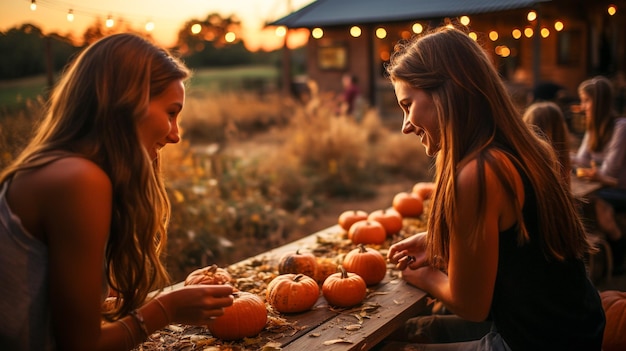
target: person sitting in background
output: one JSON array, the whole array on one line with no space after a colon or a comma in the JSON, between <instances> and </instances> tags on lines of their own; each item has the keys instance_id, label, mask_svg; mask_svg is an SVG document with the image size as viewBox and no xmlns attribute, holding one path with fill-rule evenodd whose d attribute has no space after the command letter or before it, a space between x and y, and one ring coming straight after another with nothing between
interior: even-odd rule
<instances>
[{"instance_id":1,"label":"person sitting in background","mask_svg":"<svg viewBox=\"0 0 626 351\"><path fill-rule=\"evenodd\" d=\"M601 75L582 82L579 86L580 107L585 114L585 133L578 150L572 157L572 165L577 168L577 176L586 179L602 183L604 187L591 194L591 203L594 209L597 225L606 235L613 252L614 264L613 273L622 275L625 271L624 260L626 249L626 238L616 219L616 211L626 212L626 118L620 118L614 111L613 91L611 81Z\"/></svg>"},{"instance_id":2,"label":"person sitting in background","mask_svg":"<svg viewBox=\"0 0 626 351\"><path fill-rule=\"evenodd\" d=\"M605 319L598 291L588 277L584 259L592 249L575 202L555 165L558 161L551 145L525 125L487 52L464 32L453 28L442 27L397 46L386 68L395 91L398 103L404 115L402 133L418 136L427 154L436 158L435 190L432 196L426 232L416 234L393 244L388 251L388 260L401 269L402 279L442 302L458 318L453 324L443 323L436 325L444 339L431 340L437 345L389 342L383 349L404 350L601 350ZM480 328L468 336L467 323L485 323L491 323L491 331ZM405 326L419 326L413 335L420 335L420 324L411 318Z\"/></svg>"},{"instance_id":3,"label":"person sitting in background","mask_svg":"<svg viewBox=\"0 0 626 351\"><path fill-rule=\"evenodd\" d=\"M232 286L203 285L187 286L177 290L163 291L170 283L168 274L161 260L166 245L170 206L160 171L160 148L180 140L178 119L185 102L185 82L190 73L183 63L164 50L134 34L116 34L104 38L87 47L69 66L52 93L45 116L32 139L15 161L0 174L0 325L0 350L131 350L154 332L171 323L204 325L233 303ZM109 310L104 303L111 292L114 298ZM147 297L156 290L156 297Z\"/></svg>"},{"instance_id":4,"label":"person sitting in background","mask_svg":"<svg viewBox=\"0 0 626 351\"><path fill-rule=\"evenodd\" d=\"M347 115L352 115L355 111L355 106L360 94L359 88L357 84L357 77L348 73L345 73L342 77L342 82L343 90L341 94L339 104L338 115L344 116Z\"/></svg>"},{"instance_id":5,"label":"person sitting in background","mask_svg":"<svg viewBox=\"0 0 626 351\"><path fill-rule=\"evenodd\" d=\"M525 111L522 117L525 123L533 127L534 130L549 141L557 154L557 158L559 162L558 168L561 170L562 179L566 185L570 186L571 168L569 142L570 144L568 129L561 109L556 103L550 102L536 102L528 107Z\"/></svg>"}]
</instances>

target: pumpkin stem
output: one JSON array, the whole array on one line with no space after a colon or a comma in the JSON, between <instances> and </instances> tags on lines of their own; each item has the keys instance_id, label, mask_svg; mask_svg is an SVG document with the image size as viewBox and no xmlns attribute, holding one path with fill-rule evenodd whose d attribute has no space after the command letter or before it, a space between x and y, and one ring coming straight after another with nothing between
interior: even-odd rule
<instances>
[{"instance_id":1,"label":"pumpkin stem","mask_svg":"<svg viewBox=\"0 0 626 351\"><path fill-rule=\"evenodd\" d=\"M341 272L341 278L344 279L348 278L348 273L342 265L338 265L337 269Z\"/></svg>"},{"instance_id":2,"label":"pumpkin stem","mask_svg":"<svg viewBox=\"0 0 626 351\"><path fill-rule=\"evenodd\" d=\"M294 282L298 282L302 279L303 279L304 276L305 275L300 273L296 275L293 279Z\"/></svg>"},{"instance_id":3,"label":"pumpkin stem","mask_svg":"<svg viewBox=\"0 0 626 351\"><path fill-rule=\"evenodd\" d=\"M358 247L360 251L358 252L363 253L367 252L367 250L364 244L359 242Z\"/></svg>"}]
</instances>

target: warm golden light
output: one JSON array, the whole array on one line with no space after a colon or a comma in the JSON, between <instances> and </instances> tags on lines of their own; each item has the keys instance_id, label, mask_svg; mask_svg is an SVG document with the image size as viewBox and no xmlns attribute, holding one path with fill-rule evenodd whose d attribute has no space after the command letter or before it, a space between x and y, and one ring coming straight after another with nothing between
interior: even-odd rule
<instances>
[{"instance_id":1,"label":"warm golden light","mask_svg":"<svg viewBox=\"0 0 626 351\"><path fill-rule=\"evenodd\" d=\"M73 22L74 18L73 10L71 8L68 12L67 17L66 17L69 22Z\"/></svg>"},{"instance_id":2,"label":"warm golden light","mask_svg":"<svg viewBox=\"0 0 626 351\"><path fill-rule=\"evenodd\" d=\"M478 37L476 33L474 32L470 32L468 35L469 37L475 41L479 38Z\"/></svg>"},{"instance_id":3,"label":"warm golden light","mask_svg":"<svg viewBox=\"0 0 626 351\"><path fill-rule=\"evenodd\" d=\"M384 39L387 35L387 32L384 28L380 27L378 29L377 27L375 34L376 32L376 37L380 39Z\"/></svg>"},{"instance_id":4,"label":"warm golden light","mask_svg":"<svg viewBox=\"0 0 626 351\"><path fill-rule=\"evenodd\" d=\"M406 40L406 39L410 39L411 37L411 33L409 31L405 30L401 32L401 37Z\"/></svg>"},{"instance_id":5,"label":"warm golden light","mask_svg":"<svg viewBox=\"0 0 626 351\"><path fill-rule=\"evenodd\" d=\"M610 5L607 10L608 14L611 16L615 15L617 11L617 7L614 5Z\"/></svg>"},{"instance_id":6,"label":"warm golden light","mask_svg":"<svg viewBox=\"0 0 626 351\"><path fill-rule=\"evenodd\" d=\"M236 34L233 32L227 32L224 37L225 41L229 43L233 43L236 39Z\"/></svg>"},{"instance_id":7,"label":"warm golden light","mask_svg":"<svg viewBox=\"0 0 626 351\"><path fill-rule=\"evenodd\" d=\"M153 31L155 28L155 26L154 22L150 21L148 21L145 25L145 30L149 32Z\"/></svg>"},{"instance_id":8,"label":"warm golden light","mask_svg":"<svg viewBox=\"0 0 626 351\"><path fill-rule=\"evenodd\" d=\"M111 16L107 16L109 17L107 18L105 24L107 28L110 28L114 26L114 21L112 17Z\"/></svg>"},{"instance_id":9,"label":"warm golden light","mask_svg":"<svg viewBox=\"0 0 626 351\"><path fill-rule=\"evenodd\" d=\"M497 32L495 31L491 31L489 34L489 38L493 41L496 41L497 40L499 36Z\"/></svg>"},{"instance_id":10,"label":"warm golden light","mask_svg":"<svg viewBox=\"0 0 626 351\"><path fill-rule=\"evenodd\" d=\"M465 26L469 25L470 21L470 18L467 16L461 16L460 19L460 23L464 25Z\"/></svg>"},{"instance_id":11,"label":"warm golden light","mask_svg":"<svg viewBox=\"0 0 626 351\"><path fill-rule=\"evenodd\" d=\"M278 37L285 37L287 33L287 30L285 26L277 26L275 30L275 35Z\"/></svg>"},{"instance_id":12,"label":"warm golden light","mask_svg":"<svg viewBox=\"0 0 626 351\"><path fill-rule=\"evenodd\" d=\"M350 33L352 37L359 37L362 33L362 32L361 28L357 26L354 26L350 28Z\"/></svg>"},{"instance_id":13,"label":"warm golden light","mask_svg":"<svg viewBox=\"0 0 626 351\"><path fill-rule=\"evenodd\" d=\"M537 14L534 10L530 10L527 15L527 19L528 21L532 21L536 20L537 16Z\"/></svg>"},{"instance_id":14,"label":"warm golden light","mask_svg":"<svg viewBox=\"0 0 626 351\"><path fill-rule=\"evenodd\" d=\"M524 34L527 38L531 38L533 36L534 32L532 28L528 27L524 29Z\"/></svg>"},{"instance_id":15,"label":"warm golden light","mask_svg":"<svg viewBox=\"0 0 626 351\"><path fill-rule=\"evenodd\" d=\"M35 0L31 0L30 9L33 11L35 11L37 7Z\"/></svg>"},{"instance_id":16,"label":"warm golden light","mask_svg":"<svg viewBox=\"0 0 626 351\"><path fill-rule=\"evenodd\" d=\"M388 61L390 59L390 55L389 51L383 50L380 54L380 59L383 61Z\"/></svg>"},{"instance_id":17,"label":"warm golden light","mask_svg":"<svg viewBox=\"0 0 626 351\"><path fill-rule=\"evenodd\" d=\"M513 29L512 34L512 35L514 39L518 39L520 38L522 34L521 30L520 30L516 28L517 29Z\"/></svg>"},{"instance_id":18,"label":"warm golden light","mask_svg":"<svg viewBox=\"0 0 626 351\"><path fill-rule=\"evenodd\" d=\"M414 23L412 27L412 31L417 34L418 34L422 33L424 28L423 27L420 23Z\"/></svg>"},{"instance_id":19,"label":"warm golden light","mask_svg":"<svg viewBox=\"0 0 626 351\"><path fill-rule=\"evenodd\" d=\"M555 30L558 31L562 31L564 29L564 25L563 22L559 21L556 21L554 25Z\"/></svg>"},{"instance_id":20,"label":"warm golden light","mask_svg":"<svg viewBox=\"0 0 626 351\"><path fill-rule=\"evenodd\" d=\"M323 34L323 30L320 28L314 28L311 33L311 36L312 34L313 38L318 39L322 38L324 33Z\"/></svg>"},{"instance_id":21,"label":"warm golden light","mask_svg":"<svg viewBox=\"0 0 626 351\"><path fill-rule=\"evenodd\" d=\"M500 56L504 58L509 57L511 53L511 50L506 46L502 46L500 52Z\"/></svg>"},{"instance_id":22,"label":"warm golden light","mask_svg":"<svg viewBox=\"0 0 626 351\"><path fill-rule=\"evenodd\" d=\"M190 28L192 34L199 34L201 32L202 28L201 24L196 23L191 26L191 30Z\"/></svg>"},{"instance_id":23,"label":"warm golden light","mask_svg":"<svg viewBox=\"0 0 626 351\"><path fill-rule=\"evenodd\" d=\"M541 29L540 33L543 38L547 38L550 34L550 30L549 29L544 27L544 28Z\"/></svg>"}]
</instances>

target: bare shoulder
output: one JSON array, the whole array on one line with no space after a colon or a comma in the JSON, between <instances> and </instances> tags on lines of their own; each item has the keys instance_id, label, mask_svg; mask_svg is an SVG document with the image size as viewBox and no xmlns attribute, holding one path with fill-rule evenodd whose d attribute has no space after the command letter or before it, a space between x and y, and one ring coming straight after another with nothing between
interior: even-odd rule
<instances>
[{"instance_id":1,"label":"bare shoulder","mask_svg":"<svg viewBox=\"0 0 626 351\"><path fill-rule=\"evenodd\" d=\"M523 189L521 178L518 171L510 157L503 151L493 148L488 151L495 162L491 163L485 162L484 167L484 190L489 193L503 191L504 182L510 183L517 191ZM466 190L472 192L478 192L482 185L481 175L479 173L479 167L477 158L472 158L465 162L459 172L457 178L457 184L460 191Z\"/></svg>"}]
</instances>

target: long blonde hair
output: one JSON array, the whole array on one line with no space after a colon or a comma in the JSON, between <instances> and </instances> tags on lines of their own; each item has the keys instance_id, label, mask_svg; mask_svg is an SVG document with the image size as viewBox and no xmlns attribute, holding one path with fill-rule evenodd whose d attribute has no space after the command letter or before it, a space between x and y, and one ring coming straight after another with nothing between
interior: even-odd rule
<instances>
[{"instance_id":1,"label":"long blonde hair","mask_svg":"<svg viewBox=\"0 0 626 351\"><path fill-rule=\"evenodd\" d=\"M127 314L142 303L150 291L164 287L170 283L170 278L160 259L167 242L167 229L170 213L170 206L160 172L159 158L153 162L140 143L136 127L138 120L146 114L150 100L162 93L172 81L188 79L190 73L183 63L164 50L135 34L117 34L103 38L82 51L69 66L51 95L44 118L33 138L13 164L6 168L0 177L0 183L20 171L41 166L41 160L51 155L78 154L98 164L109 176L113 189L111 228L105 255L105 266L109 285L120 298L121 304L104 316L108 319L114 319Z\"/></svg>"},{"instance_id":2,"label":"long blonde hair","mask_svg":"<svg viewBox=\"0 0 626 351\"><path fill-rule=\"evenodd\" d=\"M504 185L506 190L515 201L520 231L518 238L520 245L530 239L514 191L514 179L494 157L490 150L497 149L505 153L520 170L527 175L536 195L540 245L546 257L561 260L570 257L582 257L589 248L584 229L568 187L560 181L560 175L554 165L556 160L550 144L533 133L522 120L494 66L481 46L465 33L457 29L441 27L410 41L398 44L386 68L391 81L400 80L431 95L436 109L441 132L441 147L436 157L436 187L428 224L428 250L431 264L445 266L449 258L450 235L464 224L453 222L457 205L456 192L457 173L466 162L476 158L481 181L480 186L485 195L485 163L489 164ZM474 231L474 237L484 230L486 196L482 196L477 207L477 214L482 220Z\"/></svg>"},{"instance_id":3,"label":"long blonde hair","mask_svg":"<svg viewBox=\"0 0 626 351\"><path fill-rule=\"evenodd\" d=\"M552 145L557 155L559 162L557 166L560 169L563 181L570 185L571 167L569 141L569 134L567 125L561 109L556 103L550 102L536 102L527 107L522 117L523 121L533 128L540 135L548 140Z\"/></svg>"}]
</instances>

